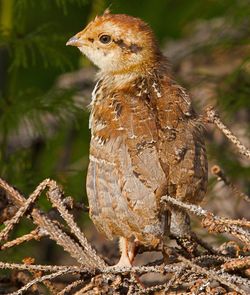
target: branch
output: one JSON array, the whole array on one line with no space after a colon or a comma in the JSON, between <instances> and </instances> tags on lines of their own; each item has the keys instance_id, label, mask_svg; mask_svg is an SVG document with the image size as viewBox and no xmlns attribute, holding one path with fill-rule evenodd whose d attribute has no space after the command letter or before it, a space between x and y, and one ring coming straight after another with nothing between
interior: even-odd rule
<instances>
[{"instance_id":1,"label":"branch","mask_svg":"<svg viewBox=\"0 0 250 295\"><path fill-rule=\"evenodd\" d=\"M96 264L95 260L97 256L93 249L93 257L88 255L82 247L77 243L68 235L64 232L52 221L50 217L46 214L41 213L38 209L33 209L30 214L34 220L34 223L40 227L41 231L50 236L51 239L55 240L57 244L63 247L65 251L69 252L71 256L77 260L81 264L96 268L103 265L101 258L97 261L98 264ZM4 189L9 193L9 197L12 202L19 207L19 209L14 216L8 223L6 227L1 234L2 238L6 238L9 232L13 227L20 219L39 196L44 189L48 186L52 185L52 190L56 185L59 191L59 187L55 183L49 179L44 180L36 189L30 196L27 200L17 191L10 186L3 180L0 177L0 186ZM70 215L64 205L62 205L61 212L66 210L66 216ZM56 198L52 191L49 195L54 199ZM91 245L85 248L90 252ZM78 236L82 235L79 229L77 233ZM72 216L70 222L72 225L74 222ZM82 237L81 240L82 243L87 240ZM72 229L77 231L75 228Z\"/></svg>"},{"instance_id":2,"label":"branch","mask_svg":"<svg viewBox=\"0 0 250 295\"><path fill-rule=\"evenodd\" d=\"M11 219L6 222L6 226L0 233L0 241L8 238L8 235L13 228L15 224L17 224L30 207L41 194L41 193L48 185L49 181L50 180L46 179L38 185L34 192L32 193L28 199L24 201L22 205L16 213Z\"/></svg>"},{"instance_id":3,"label":"branch","mask_svg":"<svg viewBox=\"0 0 250 295\"><path fill-rule=\"evenodd\" d=\"M38 226L36 229L27 234L17 238L14 240L7 242L3 245L0 248L1 250L5 250L5 249L13 247L21 244L22 243L29 241L33 239L38 240L40 240L43 235L44 237L44 235L41 230L40 230Z\"/></svg>"},{"instance_id":4,"label":"branch","mask_svg":"<svg viewBox=\"0 0 250 295\"><path fill-rule=\"evenodd\" d=\"M77 280L73 282L68 285L62 290L58 293L58 295L62 295L69 294L69 293L72 289L77 287L81 284L84 283L84 280L80 280L82 279L78 280Z\"/></svg>"},{"instance_id":5,"label":"branch","mask_svg":"<svg viewBox=\"0 0 250 295\"><path fill-rule=\"evenodd\" d=\"M225 185L229 187L233 193L234 193L238 196L244 199L245 201L250 202L250 197L244 193L240 191L238 187L237 187L227 179L226 175L224 173L218 165L213 165L211 169L211 173L216 176L218 181L223 181Z\"/></svg>"},{"instance_id":6,"label":"branch","mask_svg":"<svg viewBox=\"0 0 250 295\"><path fill-rule=\"evenodd\" d=\"M239 287L233 283L232 277L227 274L220 274L217 272L213 270L209 270L202 267L185 258L185 257L180 256L179 259L185 263L186 265L190 266L193 271L206 275L209 278L218 281L223 284L236 291L243 295L247 295L247 294L244 289L243 289ZM243 279L243 283L245 286L245 282ZM250 287L248 283L248 286L246 287Z\"/></svg>"},{"instance_id":7,"label":"branch","mask_svg":"<svg viewBox=\"0 0 250 295\"><path fill-rule=\"evenodd\" d=\"M62 217L67 223L72 233L78 238L80 243L84 249L90 261L94 261L92 263L94 267L102 268L106 266L105 262L96 254L96 252L89 243L75 222L72 216L68 211L65 205L64 205L60 196L62 196L62 192L61 190L55 181L51 180L49 180L48 185L49 187L48 196L52 203L57 209Z\"/></svg>"},{"instance_id":8,"label":"branch","mask_svg":"<svg viewBox=\"0 0 250 295\"><path fill-rule=\"evenodd\" d=\"M227 262L223 264L223 269L226 271L233 271L241 269L246 269L250 268L250 257L245 257L241 258L238 258L228 261Z\"/></svg>"},{"instance_id":9,"label":"branch","mask_svg":"<svg viewBox=\"0 0 250 295\"><path fill-rule=\"evenodd\" d=\"M84 272L84 271L88 272L90 271L89 269L76 266L72 265L68 266L48 265L33 265L14 263L0 262L0 269L10 269L34 271L56 272L61 271L70 271L72 270L76 272Z\"/></svg>"},{"instance_id":10,"label":"branch","mask_svg":"<svg viewBox=\"0 0 250 295\"><path fill-rule=\"evenodd\" d=\"M220 119L219 115L216 112L213 107L209 106L205 111L207 118L206 116L206 121L209 123L214 123L225 135L238 149L239 152L243 155L249 159L250 159L250 150L243 145L240 141L223 123Z\"/></svg>"},{"instance_id":11,"label":"branch","mask_svg":"<svg viewBox=\"0 0 250 295\"><path fill-rule=\"evenodd\" d=\"M72 270L68 271L64 270L63 270L50 274L42 276L31 281L21 288L18 291L6 294L7 295L21 295L26 291L33 285L38 283L43 282L46 280L51 280L59 276L66 274L74 273L76 271Z\"/></svg>"},{"instance_id":12,"label":"branch","mask_svg":"<svg viewBox=\"0 0 250 295\"><path fill-rule=\"evenodd\" d=\"M249 231L243 229L242 227L250 228L250 221L244 220L233 220L221 217L216 216L212 213L204 209L199 206L182 202L176 199L169 196L163 196L160 200L182 208L200 217L203 217L202 224L206 228L212 232L216 232L220 233L227 232L235 236L239 239L244 243L248 245L250 244L250 235Z\"/></svg>"}]
</instances>

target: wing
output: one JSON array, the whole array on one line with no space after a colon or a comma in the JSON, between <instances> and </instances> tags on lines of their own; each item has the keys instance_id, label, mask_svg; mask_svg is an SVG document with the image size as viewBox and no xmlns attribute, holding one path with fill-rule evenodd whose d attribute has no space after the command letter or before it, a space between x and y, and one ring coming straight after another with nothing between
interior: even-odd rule
<instances>
[{"instance_id":1,"label":"wing","mask_svg":"<svg viewBox=\"0 0 250 295\"><path fill-rule=\"evenodd\" d=\"M204 139L204 130L202 125L192 108L189 96L185 92L185 90L166 77L162 82L162 96L154 100L156 111L157 109L157 118L159 126L159 156L162 163L162 167L167 167L168 171L168 192L172 195L183 200L193 203L200 202L204 195L207 183L207 163Z\"/></svg>"}]
</instances>

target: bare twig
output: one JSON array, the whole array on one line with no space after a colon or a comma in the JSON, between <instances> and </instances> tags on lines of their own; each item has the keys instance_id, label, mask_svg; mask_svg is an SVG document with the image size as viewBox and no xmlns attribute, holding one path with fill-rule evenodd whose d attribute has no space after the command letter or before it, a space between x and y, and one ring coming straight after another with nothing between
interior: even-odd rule
<instances>
[{"instance_id":1,"label":"bare twig","mask_svg":"<svg viewBox=\"0 0 250 295\"><path fill-rule=\"evenodd\" d=\"M53 283L48 280L44 280L43 283L48 289L50 291L51 295L56 295L58 294L58 290L54 285ZM31 275L35 278L42 277L40 276L44 275L43 271L32 270L31 272L30 270ZM22 260L24 264L29 265L30 265L34 264L35 260L35 259L31 257L27 257Z\"/></svg>"},{"instance_id":2,"label":"bare twig","mask_svg":"<svg viewBox=\"0 0 250 295\"><path fill-rule=\"evenodd\" d=\"M221 283L238 292L243 295L247 295L246 291L243 289L239 287L230 280L230 276L225 275L227 274L219 275L218 272L212 270L208 270L204 268L199 266L191 261L185 258L180 256L179 259L185 263L186 265L190 266L192 270L201 274L203 274L207 276L209 278L220 281Z\"/></svg>"},{"instance_id":3,"label":"bare twig","mask_svg":"<svg viewBox=\"0 0 250 295\"><path fill-rule=\"evenodd\" d=\"M0 178L0 187L2 187L8 194L8 196L13 203L19 207L23 205L25 201L25 198L16 190L7 183L7 182Z\"/></svg>"},{"instance_id":4,"label":"bare twig","mask_svg":"<svg viewBox=\"0 0 250 295\"><path fill-rule=\"evenodd\" d=\"M82 248L76 243L55 224L51 221L49 217L41 214L37 209L33 209L31 213L35 223L39 226L53 239L67 251L82 264L88 265L90 267L95 268L99 267L103 268L105 265L104 261L98 256L93 248L89 244L76 224L63 203L60 198L62 193L58 185L54 181L47 179L40 184L27 200L5 182L1 179L0 185L9 192L12 199L20 208L15 215L0 234L0 240L6 238L13 227L20 219L40 195L48 186L49 190L48 195L52 202L69 225L71 230L77 237L84 248Z\"/></svg>"},{"instance_id":5,"label":"bare twig","mask_svg":"<svg viewBox=\"0 0 250 295\"><path fill-rule=\"evenodd\" d=\"M223 181L225 185L229 187L232 191L234 193L238 196L244 199L245 201L250 202L250 197L244 193L240 191L238 187L230 182L224 173L218 165L213 165L211 169L211 173L215 175L216 176L218 181Z\"/></svg>"},{"instance_id":6,"label":"bare twig","mask_svg":"<svg viewBox=\"0 0 250 295\"><path fill-rule=\"evenodd\" d=\"M76 272L85 272L83 271L89 272L89 269L87 269L80 267L72 265L71 266L67 266L47 265L31 265L14 263L0 262L0 269L10 269L34 271L54 272L63 271L69 271L73 270Z\"/></svg>"},{"instance_id":7,"label":"bare twig","mask_svg":"<svg viewBox=\"0 0 250 295\"><path fill-rule=\"evenodd\" d=\"M227 271L234 271L240 269L245 269L250 268L250 257L245 257L241 258L238 258L228 261L222 265L223 269Z\"/></svg>"},{"instance_id":8,"label":"bare twig","mask_svg":"<svg viewBox=\"0 0 250 295\"><path fill-rule=\"evenodd\" d=\"M18 290L18 291L6 294L7 295L20 295L24 293L26 291L33 285L38 283L43 282L46 280L51 280L55 278L63 275L66 274L74 273L74 270L63 270L50 274L42 276L31 281L27 284Z\"/></svg>"},{"instance_id":9,"label":"bare twig","mask_svg":"<svg viewBox=\"0 0 250 295\"><path fill-rule=\"evenodd\" d=\"M4 239L7 239L9 232L13 229L14 225L18 223L19 222L21 218L30 207L41 194L42 191L48 186L49 180L47 179L45 180L39 184L35 190L30 196L19 209L12 219L8 221L5 228L0 232L0 241Z\"/></svg>"},{"instance_id":10,"label":"bare twig","mask_svg":"<svg viewBox=\"0 0 250 295\"><path fill-rule=\"evenodd\" d=\"M60 295L64 295L68 292L69 292L73 289L77 287L81 284L84 283L84 280L80 280L82 279L78 280L77 280L73 282L67 286L57 294Z\"/></svg>"},{"instance_id":11,"label":"bare twig","mask_svg":"<svg viewBox=\"0 0 250 295\"><path fill-rule=\"evenodd\" d=\"M210 123L214 123L225 135L238 149L239 152L243 155L250 159L250 150L243 145L240 141L223 123L220 119L218 114L216 112L213 107L209 106L205 111L205 112L207 116L206 120Z\"/></svg>"},{"instance_id":12,"label":"bare twig","mask_svg":"<svg viewBox=\"0 0 250 295\"><path fill-rule=\"evenodd\" d=\"M55 181L51 180L48 184L50 188L48 194L48 195L52 203L57 209L63 218L64 218L73 234L75 234L86 253L90 261L92 260L94 261L92 263L94 267L102 268L106 265L104 261L96 254L96 252L91 246L73 219L71 214L69 214L69 213L62 201L60 197L62 193L59 187L56 183Z\"/></svg>"},{"instance_id":13,"label":"bare twig","mask_svg":"<svg viewBox=\"0 0 250 295\"><path fill-rule=\"evenodd\" d=\"M212 232L216 232L220 233L227 232L235 236L245 243L249 245L250 243L250 233L246 230L241 227L250 227L250 222L246 220L233 220L226 218L216 216L212 213L196 205L184 203L176 199L169 196L164 196L161 200L172 204L173 205L180 207L198 216L203 217L202 224L204 227L208 228L208 230Z\"/></svg>"},{"instance_id":14,"label":"bare twig","mask_svg":"<svg viewBox=\"0 0 250 295\"><path fill-rule=\"evenodd\" d=\"M34 230L30 232L30 233L17 238L14 240L7 242L3 245L1 246L1 250L5 250L5 249L13 247L21 244L22 243L29 241L33 239L38 240L40 240L42 236L44 236L39 228L39 227Z\"/></svg>"}]
</instances>

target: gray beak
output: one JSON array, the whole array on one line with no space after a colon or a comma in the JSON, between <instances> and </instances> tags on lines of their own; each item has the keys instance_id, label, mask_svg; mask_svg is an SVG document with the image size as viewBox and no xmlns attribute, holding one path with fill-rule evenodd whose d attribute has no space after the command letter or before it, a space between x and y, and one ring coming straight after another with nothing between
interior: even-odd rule
<instances>
[{"instance_id":1,"label":"gray beak","mask_svg":"<svg viewBox=\"0 0 250 295\"><path fill-rule=\"evenodd\" d=\"M80 41L79 38L76 36L74 36L72 37L67 41L66 46L70 46L68 45L73 46L77 46L77 47L82 45L81 39Z\"/></svg>"}]
</instances>

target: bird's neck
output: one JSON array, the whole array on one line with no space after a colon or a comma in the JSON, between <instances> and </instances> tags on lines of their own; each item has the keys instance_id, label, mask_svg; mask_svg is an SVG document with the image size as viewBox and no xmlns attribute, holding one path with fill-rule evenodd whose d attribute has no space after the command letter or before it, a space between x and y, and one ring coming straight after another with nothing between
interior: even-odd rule
<instances>
[{"instance_id":1,"label":"bird's neck","mask_svg":"<svg viewBox=\"0 0 250 295\"><path fill-rule=\"evenodd\" d=\"M150 64L145 63L142 65L135 65L134 67L122 70L116 71L100 71L97 75L98 78L106 81L106 85L110 85L111 87L120 88L124 88L124 86L131 84L135 81L143 79L148 80L154 80L155 77L170 76L168 65L166 58L161 55L161 56L157 58L154 62L148 63Z\"/></svg>"},{"instance_id":2,"label":"bird's neck","mask_svg":"<svg viewBox=\"0 0 250 295\"><path fill-rule=\"evenodd\" d=\"M152 75L153 75L157 72L166 74L168 71L168 64L167 60L162 54L158 49L154 54L148 55L145 56L148 57L143 60L141 60L137 63L129 64L123 67L114 67L111 69L105 70L107 69L101 69L98 75L100 78L107 77L112 77L116 79L117 80L121 79L131 81L129 80L134 79L142 77L146 77Z\"/></svg>"},{"instance_id":3,"label":"bird's neck","mask_svg":"<svg viewBox=\"0 0 250 295\"><path fill-rule=\"evenodd\" d=\"M99 72L97 76L100 79L106 82L105 84L110 86L110 88L122 88L127 85L132 83L136 80L142 75L136 72L122 72L114 74L109 72Z\"/></svg>"}]
</instances>

